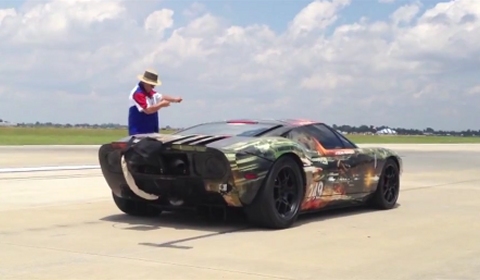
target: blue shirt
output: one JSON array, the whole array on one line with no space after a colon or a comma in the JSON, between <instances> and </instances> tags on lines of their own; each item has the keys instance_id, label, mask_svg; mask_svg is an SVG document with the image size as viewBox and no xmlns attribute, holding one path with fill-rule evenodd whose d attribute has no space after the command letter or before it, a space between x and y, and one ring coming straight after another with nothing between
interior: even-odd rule
<instances>
[{"instance_id":1,"label":"blue shirt","mask_svg":"<svg viewBox=\"0 0 480 280\"><path fill-rule=\"evenodd\" d=\"M159 133L159 116L158 112L150 114L145 113L143 110L157 103L162 99L162 95L154 91L148 92L139 83L131 90L129 98L132 104L129 108L128 121L128 131L129 135L152 133Z\"/></svg>"}]
</instances>

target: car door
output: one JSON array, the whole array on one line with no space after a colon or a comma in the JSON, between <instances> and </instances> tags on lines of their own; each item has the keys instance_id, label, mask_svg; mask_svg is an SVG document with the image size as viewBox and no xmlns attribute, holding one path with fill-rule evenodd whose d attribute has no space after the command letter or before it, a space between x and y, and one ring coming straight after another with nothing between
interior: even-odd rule
<instances>
[{"instance_id":1,"label":"car door","mask_svg":"<svg viewBox=\"0 0 480 280\"><path fill-rule=\"evenodd\" d=\"M374 154L366 154L363 149L359 148L336 130L324 124L315 124L314 127L323 133L320 135L326 138L322 139L319 139L319 141L325 149L326 153L338 157L342 163L344 178L349 181L346 190L347 195L355 197L361 197L366 193L370 191L374 182L371 177L374 176L377 163L377 161ZM335 142L334 138L338 139L341 143Z\"/></svg>"},{"instance_id":2,"label":"car door","mask_svg":"<svg viewBox=\"0 0 480 280\"><path fill-rule=\"evenodd\" d=\"M317 162L318 167L325 169L323 174L324 186L324 192L331 189L332 195L347 195L351 197L361 196L366 190L366 177L374 166L375 159L369 155L363 154L361 149L359 149L347 139L330 127L324 124L317 123L301 127L301 131L306 134L315 142L314 147L322 160Z\"/></svg>"},{"instance_id":3,"label":"car door","mask_svg":"<svg viewBox=\"0 0 480 280\"><path fill-rule=\"evenodd\" d=\"M311 177L307 178L306 200L304 202L302 207L305 209L316 209L336 201L345 193L344 189L338 183L340 168L338 160L342 157L327 152L320 143L316 134L312 128L303 126L295 128L288 132L285 136L301 144L305 149L312 162L314 167L309 169L307 172L311 173Z\"/></svg>"}]
</instances>

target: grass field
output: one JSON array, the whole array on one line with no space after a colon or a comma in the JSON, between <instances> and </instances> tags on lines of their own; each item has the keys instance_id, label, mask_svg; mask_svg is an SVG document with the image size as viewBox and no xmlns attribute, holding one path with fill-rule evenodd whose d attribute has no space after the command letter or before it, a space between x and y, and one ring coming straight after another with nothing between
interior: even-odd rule
<instances>
[{"instance_id":1,"label":"grass field","mask_svg":"<svg viewBox=\"0 0 480 280\"><path fill-rule=\"evenodd\" d=\"M15 127L0 127L0 145L91 145L100 144L121 138L127 136L127 131L123 129L89 129L67 128L37 128ZM476 143L480 143L480 137L464 137L442 136L389 136L361 135L348 135L347 137L356 143L362 144L387 143ZM164 129L163 133L172 133L172 131L165 131Z\"/></svg>"},{"instance_id":2,"label":"grass field","mask_svg":"<svg viewBox=\"0 0 480 280\"><path fill-rule=\"evenodd\" d=\"M0 127L0 145L91 145L100 144L121 138L122 138L128 135L127 131L123 129L97 129L63 128L47 128L13 127ZM162 131L166 133L170 133L173 131Z\"/></svg>"}]
</instances>

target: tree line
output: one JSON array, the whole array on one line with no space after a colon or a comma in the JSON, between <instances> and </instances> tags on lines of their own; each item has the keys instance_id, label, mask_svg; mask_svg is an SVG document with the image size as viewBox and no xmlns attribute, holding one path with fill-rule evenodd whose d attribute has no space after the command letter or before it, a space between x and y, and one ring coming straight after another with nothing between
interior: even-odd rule
<instances>
[{"instance_id":1,"label":"tree line","mask_svg":"<svg viewBox=\"0 0 480 280\"><path fill-rule=\"evenodd\" d=\"M428 135L451 136L480 136L480 130L473 130L471 129L458 131L448 130L439 130L429 127L422 129L418 129L384 126L362 125L358 126L333 124L332 127L340 132L348 134L375 134L384 129L390 129L399 135ZM43 123L39 122L33 123L21 123L11 124L8 126L27 127L43 127L66 128L72 128L105 129L126 129L128 126L114 123L92 124L87 123L69 124L64 124L49 122ZM168 126L164 126L162 129L174 130L181 129ZM0 119L0 123L9 124L8 122L5 122Z\"/></svg>"},{"instance_id":2,"label":"tree line","mask_svg":"<svg viewBox=\"0 0 480 280\"><path fill-rule=\"evenodd\" d=\"M430 127L423 129L418 129L395 127L384 126L362 125L358 126L342 125L335 125L335 124L331 126L337 130L343 132L351 134L375 134L380 131L384 129L389 129L394 130L396 134L401 135L427 135L450 136L480 136L480 130L474 130L470 129L457 131L451 130L437 130Z\"/></svg>"}]
</instances>

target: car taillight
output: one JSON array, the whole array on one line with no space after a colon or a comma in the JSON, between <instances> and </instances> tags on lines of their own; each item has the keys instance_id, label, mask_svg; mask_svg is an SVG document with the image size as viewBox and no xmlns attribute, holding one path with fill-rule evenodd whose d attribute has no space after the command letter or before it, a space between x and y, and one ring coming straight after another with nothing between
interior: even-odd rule
<instances>
[{"instance_id":1,"label":"car taillight","mask_svg":"<svg viewBox=\"0 0 480 280\"><path fill-rule=\"evenodd\" d=\"M112 142L111 145L113 148L118 149L125 149L127 147L127 143L125 142Z\"/></svg>"},{"instance_id":2,"label":"car taillight","mask_svg":"<svg viewBox=\"0 0 480 280\"><path fill-rule=\"evenodd\" d=\"M250 180L256 179L258 177L257 174L253 173L245 173L244 176L245 179Z\"/></svg>"}]
</instances>

